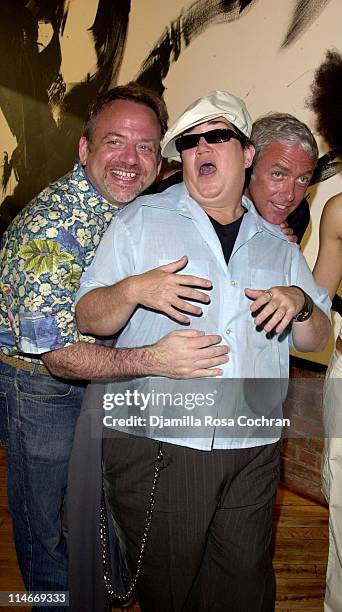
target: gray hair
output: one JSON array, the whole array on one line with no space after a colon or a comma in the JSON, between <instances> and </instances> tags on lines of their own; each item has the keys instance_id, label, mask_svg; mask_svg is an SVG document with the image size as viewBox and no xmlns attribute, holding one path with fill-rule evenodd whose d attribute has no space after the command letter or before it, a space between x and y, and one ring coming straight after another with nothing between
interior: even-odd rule
<instances>
[{"instance_id":1,"label":"gray hair","mask_svg":"<svg viewBox=\"0 0 342 612\"><path fill-rule=\"evenodd\" d=\"M308 126L289 113L271 113L258 119L253 123L251 136L251 140L255 148L255 156L253 162L254 167L264 148L268 146L272 141L277 141L283 144L292 146L297 144L311 157L317 162L318 156L318 149L316 141Z\"/></svg>"}]
</instances>

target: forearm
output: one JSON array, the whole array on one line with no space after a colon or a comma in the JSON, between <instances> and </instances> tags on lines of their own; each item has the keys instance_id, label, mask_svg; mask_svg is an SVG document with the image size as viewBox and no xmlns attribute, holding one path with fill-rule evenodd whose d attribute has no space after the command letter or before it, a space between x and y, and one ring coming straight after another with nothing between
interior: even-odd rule
<instances>
[{"instance_id":1,"label":"forearm","mask_svg":"<svg viewBox=\"0 0 342 612\"><path fill-rule=\"evenodd\" d=\"M97 288L82 296L76 305L76 315L78 327L82 333L101 336L110 336L114 334L124 326L138 304L133 300L132 281L132 277L129 277L111 286Z\"/></svg>"},{"instance_id":2,"label":"forearm","mask_svg":"<svg viewBox=\"0 0 342 612\"><path fill-rule=\"evenodd\" d=\"M119 349L83 342L79 342L73 345L46 353L42 355L42 359L45 365L53 375L63 378L77 380L98 380L116 377L129 377L152 374L158 370L154 348L152 347L146 347L130 349Z\"/></svg>"},{"instance_id":3,"label":"forearm","mask_svg":"<svg viewBox=\"0 0 342 612\"><path fill-rule=\"evenodd\" d=\"M46 353L42 357L45 364L52 374L61 378L81 380L95 380L155 375L179 379L184 379L219 376L224 372L217 367L227 362L228 347L220 344L222 338L217 335L206 335L202 332L188 329L169 333L154 345L130 349L119 349L80 342L74 345Z\"/></svg>"},{"instance_id":4,"label":"forearm","mask_svg":"<svg viewBox=\"0 0 342 612\"><path fill-rule=\"evenodd\" d=\"M328 341L331 331L331 325L327 316L316 306L314 306L312 314L307 321L299 322L293 322L292 334L294 346L298 351L307 352L321 352L325 347Z\"/></svg>"}]
</instances>

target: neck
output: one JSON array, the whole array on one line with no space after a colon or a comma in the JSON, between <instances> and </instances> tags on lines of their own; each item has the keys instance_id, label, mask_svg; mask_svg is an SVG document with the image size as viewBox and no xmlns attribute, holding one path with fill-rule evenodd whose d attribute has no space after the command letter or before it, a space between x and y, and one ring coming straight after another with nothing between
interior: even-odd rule
<instances>
[{"instance_id":1,"label":"neck","mask_svg":"<svg viewBox=\"0 0 342 612\"><path fill-rule=\"evenodd\" d=\"M241 202L233 208L229 207L225 208L217 208L206 206L202 206L203 210L212 218L219 222L220 224L225 225L234 222L242 216L244 212L244 209Z\"/></svg>"}]
</instances>

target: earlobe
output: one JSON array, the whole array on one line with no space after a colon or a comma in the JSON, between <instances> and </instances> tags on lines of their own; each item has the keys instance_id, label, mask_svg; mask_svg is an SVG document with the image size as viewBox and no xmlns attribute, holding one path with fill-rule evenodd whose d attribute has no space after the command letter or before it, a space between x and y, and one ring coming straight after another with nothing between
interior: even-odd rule
<instances>
[{"instance_id":1,"label":"earlobe","mask_svg":"<svg viewBox=\"0 0 342 612\"><path fill-rule=\"evenodd\" d=\"M85 166L86 164L89 150L88 146L88 142L87 137L83 136L80 138L79 145L79 158L82 165Z\"/></svg>"},{"instance_id":2,"label":"earlobe","mask_svg":"<svg viewBox=\"0 0 342 612\"><path fill-rule=\"evenodd\" d=\"M245 164L245 168L249 168L252 164L255 153L255 149L253 145L249 145L245 150L244 148Z\"/></svg>"}]
</instances>

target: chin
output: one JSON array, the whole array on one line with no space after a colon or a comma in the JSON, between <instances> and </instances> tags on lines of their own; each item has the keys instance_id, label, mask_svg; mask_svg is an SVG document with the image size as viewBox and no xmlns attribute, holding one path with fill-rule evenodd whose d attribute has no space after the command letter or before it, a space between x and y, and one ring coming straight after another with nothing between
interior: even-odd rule
<instances>
[{"instance_id":1,"label":"chin","mask_svg":"<svg viewBox=\"0 0 342 612\"><path fill-rule=\"evenodd\" d=\"M126 193L121 193L116 195L118 196L113 196L114 201L120 204L127 204L133 200L134 200L138 193L133 192L128 194Z\"/></svg>"}]
</instances>

